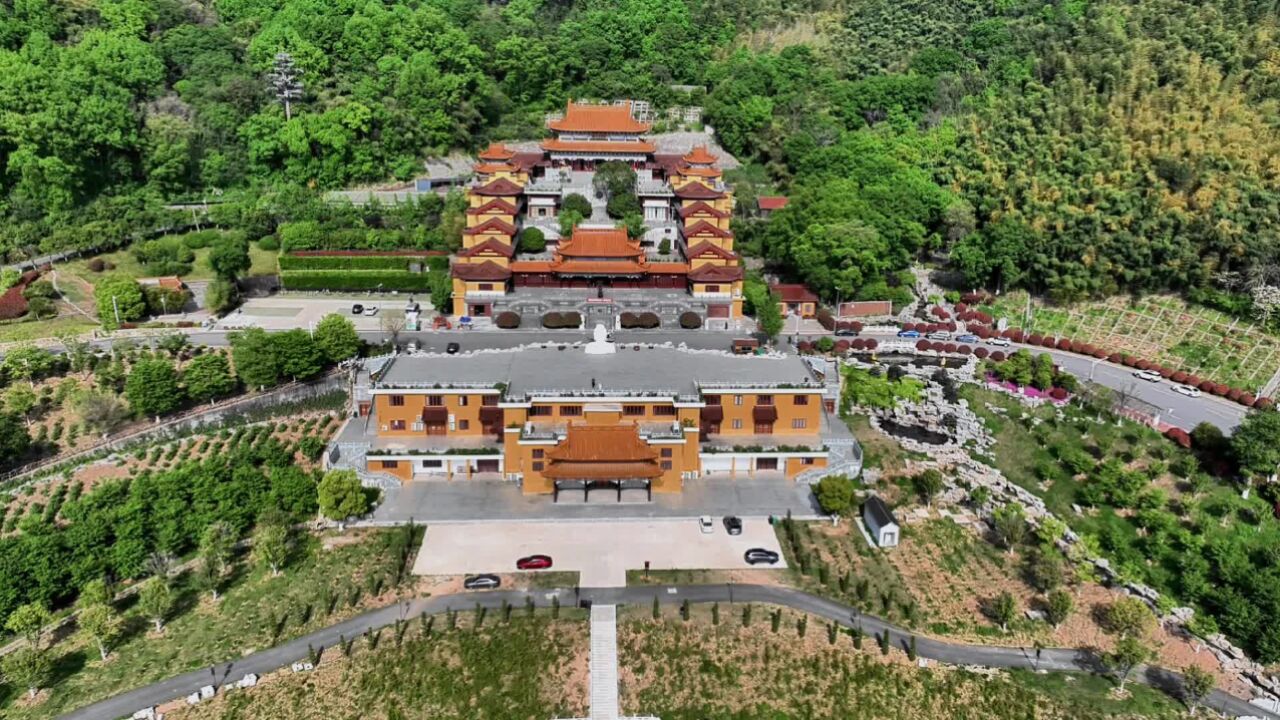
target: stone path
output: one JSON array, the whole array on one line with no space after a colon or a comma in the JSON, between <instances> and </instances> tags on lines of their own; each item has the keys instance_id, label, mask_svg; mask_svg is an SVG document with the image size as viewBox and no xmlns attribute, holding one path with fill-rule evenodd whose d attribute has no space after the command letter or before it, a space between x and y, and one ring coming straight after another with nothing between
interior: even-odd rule
<instances>
[{"instance_id":1,"label":"stone path","mask_svg":"<svg viewBox=\"0 0 1280 720\"><path fill-rule=\"evenodd\" d=\"M619 712L617 638L616 605L592 605L590 621L590 657L589 666L590 688L590 720L618 720Z\"/></svg>"}]
</instances>

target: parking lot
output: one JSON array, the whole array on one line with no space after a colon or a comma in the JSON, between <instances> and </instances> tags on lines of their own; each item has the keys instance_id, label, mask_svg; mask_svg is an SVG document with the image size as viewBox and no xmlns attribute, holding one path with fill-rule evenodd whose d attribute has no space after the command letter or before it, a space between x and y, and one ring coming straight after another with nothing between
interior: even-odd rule
<instances>
[{"instance_id":1,"label":"parking lot","mask_svg":"<svg viewBox=\"0 0 1280 720\"><path fill-rule=\"evenodd\" d=\"M533 554L549 554L555 562L551 571L578 571L582 587L624 587L627 569L643 569L646 560L652 569L748 569L742 555L750 548L764 548L782 554L775 532L764 518L745 518L742 535L730 536L717 516L712 534L702 533L695 518L596 522L476 522L429 525L413 573L421 575L453 575L514 572L516 559ZM773 566L759 564L758 568L785 568L785 559Z\"/></svg>"},{"instance_id":2,"label":"parking lot","mask_svg":"<svg viewBox=\"0 0 1280 720\"><path fill-rule=\"evenodd\" d=\"M248 299L237 311L233 311L218 322L216 327L225 331L250 327L261 327L268 330L308 329L318 323L328 314L338 314L351 319L357 331L376 331L381 329L381 316L389 312L402 315L409 296L386 296L374 297L353 295L349 297L340 296L320 298L296 296L282 296ZM377 315L352 315L352 306L358 303L366 308L374 306L379 308ZM423 320L428 322L432 314L426 296L413 298L421 304L425 312Z\"/></svg>"}]
</instances>

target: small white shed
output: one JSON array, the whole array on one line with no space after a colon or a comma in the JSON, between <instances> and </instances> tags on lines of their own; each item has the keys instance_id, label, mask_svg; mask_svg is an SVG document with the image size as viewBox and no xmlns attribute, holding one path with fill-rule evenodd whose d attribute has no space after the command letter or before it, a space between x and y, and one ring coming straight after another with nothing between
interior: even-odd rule
<instances>
[{"instance_id":1,"label":"small white shed","mask_svg":"<svg viewBox=\"0 0 1280 720\"><path fill-rule=\"evenodd\" d=\"M900 535L900 527L888 506L877 495L870 495L863 504L863 520L869 533L878 546L882 548L894 547L898 544Z\"/></svg>"}]
</instances>

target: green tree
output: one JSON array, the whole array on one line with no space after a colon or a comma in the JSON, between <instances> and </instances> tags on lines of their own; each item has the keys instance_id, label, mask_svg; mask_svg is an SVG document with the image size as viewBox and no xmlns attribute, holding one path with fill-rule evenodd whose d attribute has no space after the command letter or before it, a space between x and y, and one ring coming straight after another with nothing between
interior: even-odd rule
<instances>
[{"instance_id":1,"label":"green tree","mask_svg":"<svg viewBox=\"0 0 1280 720\"><path fill-rule=\"evenodd\" d=\"M147 307L145 297L141 286L131 278L120 274L102 279L95 284L94 293L98 317L104 329L111 330L117 329L121 323L133 322L142 319L146 314Z\"/></svg>"},{"instance_id":2,"label":"green tree","mask_svg":"<svg viewBox=\"0 0 1280 720\"><path fill-rule=\"evenodd\" d=\"M1202 701L1211 693L1215 686L1216 680L1213 674L1196 665L1189 665L1183 669L1182 686L1184 699L1193 716L1196 714Z\"/></svg>"},{"instance_id":3,"label":"green tree","mask_svg":"<svg viewBox=\"0 0 1280 720\"><path fill-rule=\"evenodd\" d=\"M186 393L194 402L209 402L233 392L236 382L231 373L231 368L226 356L219 352L208 352L192 359L183 369L182 378L186 388Z\"/></svg>"},{"instance_id":4,"label":"green tree","mask_svg":"<svg viewBox=\"0 0 1280 720\"><path fill-rule=\"evenodd\" d=\"M938 470L930 468L918 473L911 478L912 487L921 501L930 507L933 499L943 490L944 480L942 474Z\"/></svg>"},{"instance_id":5,"label":"green tree","mask_svg":"<svg viewBox=\"0 0 1280 720\"><path fill-rule=\"evenodd\" d=\"M1128 679L1134 668L1152 657L1152 653L1139 638L1127 636L1118 640L1113 650L1103 655L1103 661L1110 670L1115 673L1119 681L1119 690L1123 692Z\"/></svg>"},{"instance_id":6,"label":"green tree","mask_svg":"<svg viewBox=\"0 0 1280 720\"><path fill-rule=\"evenodd\" d=\"M1107 630L1124 638L1145 636L1155 624L1155 616L1145 602L1136 597L1128 596L1116 599L1105 611L1105 626Z\"/></svg>"},{"instance_id":7,"label":"green tree","mask_svg":"<svg viewBox=\"0 0 1280 720\"><path fill-rule=\"evenodd\" d=\"M0 414L0 467L17 465L27 453L31 443L31 438L27 429L21 421L9 414Z\"/></svg>"},{"instance_id":8,"label":"green tree","mask_svg":"<svg viewBox=\"0 0 1280 720\"><path fill-rule=\"evenodd\" d=\"M1247 414L1244 419L1231 435L1230 446L1242 470L1247 474L1259 477L1269 477L1274 475L1280 465L1280 411L1270 410L1256 410Z\"/></svg>"},{"instance_id":9,"label":"green tree","mask_svg":"<svg viewBox=\"0 0 1280 720\"><path fill-rule=\"evenodd\" d=\"M123 630L123 619L108 605L104 603L94 603L81 608L76 619L77 626L82 636L85 640L94 644L99 651L101 660L105 661L109 657L110 648L120 636Z\"/></svg>"},{"instance_id":10,"label":"green tree","mask_svg":"<svg viewBox=\"0 0 1280 720\"><path fill-rule=\"evenodd\" d=\"M307 331L302 329L294 329L274 334L272 338L277 363L280 373L295 380L307 379L316 375L323 369L324 359L320 348Z\"/></svg>"},{"instance_id":11,"label":"green tree","mask_svg":"<svg viewBox=\"0 0 1280 720\"><path fill-rule=\"evenodd\" d=\"M522 252L531 253L540 253L545 251L547 245L544 233L539 229L535 227L527 227L520 232L519 248Z\"/></svg>"},{"instance_id":12,"label":"green tree","mask_svg":"<svg viewBox=\"0 0 1280 720\"><path fill-rule=\"evenodd\" d=\"M366 493L354 471L350 470L330 470L323 477L318 487L319 508L322 515L332 520L342 521L348 518L362 516L368 512L369 502Z\"/></svg>"},{"instance_id":13,"label":"green tree","mask_svg":"<svg viewBox=\"0 0 1280 720\"><path fill-rule=\"evenodd\" d=\"M560 213L571 212L577 213L580 218L586 218L591 216L593 211L592 206L589 199L582 195L577 193L571 193L564 198L561 204Z\"/></svg>"},{"instance_id":14,"label":"green tree","mask_svg":"<svg viewBox=\"0 0 1280 720\"><path fill-rule=\"evenodd\" d=\"M95 390L81 390L74 395L71 402L73 411L88 428L105 435L117 429L129 419L129 409L124 402L112 393Z\"/></svg>"},{"instance_id":15,"label":"green tree","mask_svg":"<svg viewBox=\"0 0 1280 720\"><path fill-rule=\"evenodd\" d=\"M247 387L262 389L278 384L281 370L275 347L274 337L261 328L256 327L229 334L229 338L232 348L232 357L236 374Z\"/></svg>"},{"instance_id":16,"label":"green tree","mask_svg":"<svg viewBox=\"0 0 1280 720\"><path fill-rule=\"evenodd\" d=\"M235 284L225 279L216 279L207 286L205 294L205 308L216 314L228 312L239 301L239 293Z\"/></svg>"},{"instance_id":17,"label":"green tree","mask_svg":"<svg viewBox=\"0 0 1280 720\"><path fill-rule=\"evenodd\" d=\"M234 281L236 277L249 269L251 265L248 242L241 236L227 236L214 245L210 252L208 259L210 267L220 279L230 282Z\"/></svg>"},{"instance_id":18,"label":"green tree","mask_svg":"<svg viewBox=\"0 0 1280 720\"><path fill-rule=\"evenodd\" d=\"M269 569L273 577L278 576L288 556L290 539L288 525L283 517L276 516L260 519L252 537L252 555L255 561Z\"/></svg>"},{"instance_id":19,"label":"green tree","mask_svg":"<svg viewBox=\"0 0 1280 720\"><path fill-rule=\"evenodd\" d=\"M580 213L574 210L562 210L558 216L558 224L561 237L566 239L570 237L577 226L587 217Z\"/></svg>"},{"instance_id":20,"label":"green tree","mask_svg":"<svg viewBox=\"0 0 1280 720\"><path fill-rule=\"evenodd\" d=\"M17 687L25 688L29 698L35 698L41 688L45 686L52 677L53 669L52 660L46 651L32 646L26 645L0 658L0 670L7 681Z\"/></svg>"},{"instance_id":21,"label":"green tree","mask_svg":"<svg viewBox=\"0 0 1280 720\"><path fill-rule=\"evenodd\" d=\"M4 401L4 407L8 412L22 418L30 427L30 413L37 407L39 400L34 390L28 385L13 385L5 392Z\"/></svg>"},{"instance_id":22,"label":"green tree","mask_svg":"<svg viewBox=\"0 0 1280 720\"><path fill-rule=\"evenodd\" d=\"M33 346L26 345L7 350L0 364L0 368L8 378L26 380L29 384L33 384L35 380L50 375L57 365L55 356L47 350Z\"/></svg>"},{"instance_id":23,"label":"green tree","mask_svg":"<svg viewBox=\"0 0 1280 720\"><path fill-rule=\"evenodd\" d=\"M181 406L184 399L178 380L178 374L171 360L160 358L140 360L132 366L125 383L125 395L132 409L140 415L156 417L171 412Z\"/></svg>"},{"instance_id":24,"label":"green tree","mask_svg":"<svg viewBox=\"0 0 1280 720\"><path fill-rule=\"evenodd\" d=\"M1004 591L990 601L990 610L992 619L1000 626L1001 630L1007 632L1008 626L1016 617L1018 609L1016 600L1010 592Z\"/></svg>"},{"instance_id":25,"label":"green tree","mask_svg":"<svg viewBox=\"0 0 1280 720\"><path fill-rule=\"evenodd\" d=\"M236 538L235 532L229 523L219 520L208 525L201 534L198 551L198 556L208 588L214 601L218 599L221 580L232 560Z\"/></svg>"},{"instance_id":26,"label":"green tree","mask_svg":"<svg viewBox=\"0 0 1280 720\"><path fill-rule=\"evenodd\" d=\"M1049 592L1046 599L1046 617L1050 624L1057 627L1069 617L1073 609L1074 603L1072 597L1066 590L1059 588Z\"/></svg>"},{"instance_id":27,"label":"green tree","mask_svg":"<svg viewBox=\"0 0 1280 720\"><path fill-rule=\"evenodd\" d=\"M353 357L358 353L360 346L360 341L353 324L349 319L337 314L328 314L316 325L314 335L316 343L328 363L336 363Z\"/></svg>"},{"instance_id":28,"label":"green tree","mask_svg":"<svg viewBox=\"0 0 1280 720\"><path fill-rule=\"evenodd\" d=\"M855 490L853 481L845 475L833 475L822 478L814 488L814 493L823 511L829 515L840 516L846 516L850 513Z\"/></svg>"},{"instance_id":29,"label":"green tree","mask_svg":"<svg viewBox=\"0 0 1280 720\"><path fill-rule=\"evenodd\" d=\"M1024 511L1021 505L1013 503L997 509L993 514L992 519L996 535L1010 553L1026 539L1029 530Z\"/></svg>"},{"instance_id":30,"label":"green tree","mask_svg":"<svg viewBox=\"0 0 1280 720\"><path fill-rule=\"evenodd\" d=\"M138 607L143 616L153 623L155 633L163 632L165 622L174 607L175 597L166 577L152 577L144 581L139 592Z\"/></svg>"},{"instance_id":31,"label":"green tree","mask_svg":"<svg viewBox=\"0 0 1280 720\"><path fill-rule=\"evenodd\" d=\"M22 637L28 645L34 648L41 648L41 639L43 628L51 622L52 616L44 606L35 602L30 602L20 606L9 615L5 622L5 628L11 632Z\"/></svg>"}]
</instances>

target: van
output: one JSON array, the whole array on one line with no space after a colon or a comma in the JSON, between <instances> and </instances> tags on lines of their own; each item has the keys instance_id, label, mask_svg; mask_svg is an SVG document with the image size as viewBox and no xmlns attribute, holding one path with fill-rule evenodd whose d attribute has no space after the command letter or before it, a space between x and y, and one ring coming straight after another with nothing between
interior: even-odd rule
<instances>
[{"instance_id":1,"label":"van","mask_svg":"<svg viewBox=\"0 0 1280 720\"><path fill-rule=\"evenodd\" d=\"M942 341L951 340L951 336L950 332L940 331L928 333L927 338L931 340L940 340Z\"/></svg>"}]
</instances>

